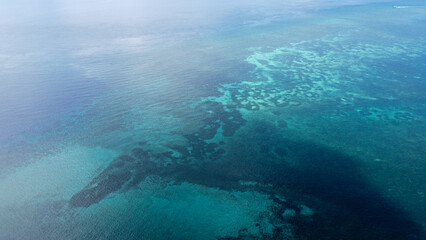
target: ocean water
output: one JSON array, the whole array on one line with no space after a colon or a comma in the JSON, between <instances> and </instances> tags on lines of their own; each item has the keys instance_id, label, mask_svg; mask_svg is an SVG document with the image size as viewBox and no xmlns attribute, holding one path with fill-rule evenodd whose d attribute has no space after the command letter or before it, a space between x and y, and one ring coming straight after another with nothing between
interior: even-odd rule
<instances>
[{"instance_id":1,"label":"ocean water","mask_svg":"<svg viewBox=\"0 0 426 240\"><path fill-rule=\"evenodd\" d=\"M162 0L158 1L65 1L18 1L0 3L0 239L339 239L426 239L426 4L422 1L351 0L255 1Z\"/></svg>"}]
</instances>

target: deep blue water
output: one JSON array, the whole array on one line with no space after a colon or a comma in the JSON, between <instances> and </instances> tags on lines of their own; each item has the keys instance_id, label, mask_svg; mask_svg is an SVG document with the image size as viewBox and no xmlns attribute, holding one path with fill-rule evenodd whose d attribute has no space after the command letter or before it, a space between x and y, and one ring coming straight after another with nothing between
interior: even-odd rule
<instances>
[{"instance_id":1,"label":"deep blue water","mask_svg":"<svg viewBox=\"0 0 426 240\"><path fill-rule=\"evenodd\" d=\"M0 239L421 239L425 238L426 134L426 5L421 1L352 0L344 1L199 1L191 0L179 1L73 1L59 0L51 2L21 0L0 4Z\"/></svg>"}]
</instances>

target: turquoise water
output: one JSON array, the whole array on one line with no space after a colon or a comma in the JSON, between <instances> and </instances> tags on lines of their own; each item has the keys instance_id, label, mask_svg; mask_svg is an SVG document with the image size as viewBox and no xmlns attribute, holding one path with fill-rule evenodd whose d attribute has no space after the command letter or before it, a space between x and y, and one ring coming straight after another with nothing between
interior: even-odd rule
<instances>
[{"instance_id":1,"label":"turquoise water","mask_svg":"<svg viewBox=\"0 0 426 240\"><path fill-rule=\"evenodd\" d=\"M23 0L2 4L0 15L0 239L424 239L426 229L425 205L426 167L426 5L420 1L289 1L285 4L280 1L184 1L178 3L166 0L155 2L124 0L119 3L58 0L48 4Z\"/></svg>"}]
</instances>

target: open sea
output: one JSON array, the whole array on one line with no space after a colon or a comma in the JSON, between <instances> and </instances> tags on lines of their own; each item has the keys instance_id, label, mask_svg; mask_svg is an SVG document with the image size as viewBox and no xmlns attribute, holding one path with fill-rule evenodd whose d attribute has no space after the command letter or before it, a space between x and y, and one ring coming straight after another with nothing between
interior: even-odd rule
<instances>
[{"instance_id":1,"label":"open sea","mask_svg":"<svg viewBox=\"0 0 426 240\"><path fill-rule=\"evenodd\" d=\"M330 239L355 240L395 240L426 239L426 2L421 0L232 0L123 0L119 1L83 0L0 0L0 240L152 239L191 240L285 239L290 240Z\"/></svg>"}]
</instances>

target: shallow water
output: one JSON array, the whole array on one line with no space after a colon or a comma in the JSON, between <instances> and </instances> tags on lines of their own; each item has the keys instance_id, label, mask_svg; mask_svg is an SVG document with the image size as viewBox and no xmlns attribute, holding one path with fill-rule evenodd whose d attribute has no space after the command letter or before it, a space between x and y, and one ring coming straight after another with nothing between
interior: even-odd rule
<instances>
[{"instance_id":1,"label":"shallow water","mask_svg":"<svg viewBox=\"0 0 426 240\"><path fill-rule=\"evenodd\" d=\"M154 3L130 0L114 3L59 0L50 5L22 0L4 4L0 11L0 233L0 239L422 239L425 233L426 135L426 9L421 1L291 1L285 4L280 1L199 1L187 0L178 3L166 0Z\"/></svg>"}]
</instances>

